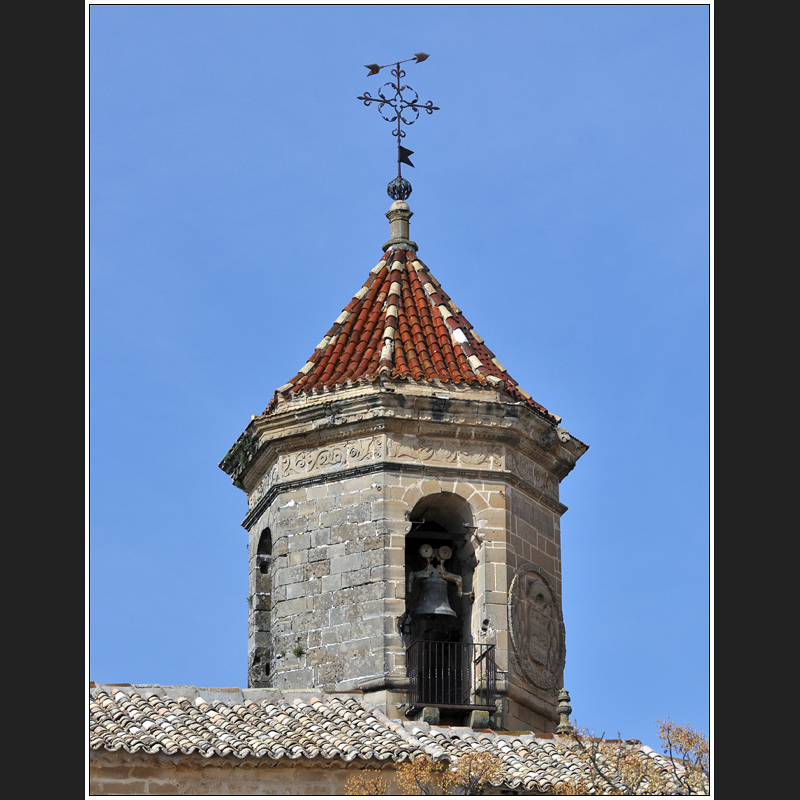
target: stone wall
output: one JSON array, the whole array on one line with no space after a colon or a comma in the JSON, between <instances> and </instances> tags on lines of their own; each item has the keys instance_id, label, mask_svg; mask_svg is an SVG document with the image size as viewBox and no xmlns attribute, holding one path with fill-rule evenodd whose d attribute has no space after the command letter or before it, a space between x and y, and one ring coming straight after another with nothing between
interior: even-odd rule
<instances>
[{"instance_id":1,"label":"stone wall","mask_svg":"<svg viewBox=\"0 0 800 800\"><path fill-rule=\"evenodd\" d=\"M494 722L510 729L555 730L557 693L563 678L564 639L561 612L560 519L559 484L586 447L538 416L516 406L464 397L451 399L364 392L348 400L313 404L305 398L293 411L257 420L252 436L262 436L249 467L240 473L251 510L244 523L250 534L250 685L300 689L363 690L381 693L388 714L395 717L406 680L405 647L401 628L406 612L406 539L417 514L457 527L463 541L462 564L471 563L463 582L472 606L464 606L465 641L495 644L502 706ZM265 532L271 535L271 555L258 553ZM453 510L459 502L469 509L460 516Z\"/></svg>"},{"instance_id":2,"label":"stone wall","mask_svg":"<svg viewBox=\"0 0 800 800\"><path fill-rule=\"evenodd\" d=\"M130 754L124 751L90 751L90 795L286 795L291 796L314 795L345 795L345 783L361 765L328 764L322 759L316 762L306 760L276 764L261 762L255 759L234 760L220 757L206 758L161 755L157 756ZM381 768L388 782L390 795L399 793L394 783L394 763L369 766L373 769Z\"/></svg>"},{"instance_id":3,"label":"stone wall","mask_svg":"<svg viewBox=\"0 0 800 800\"><path fill-rule=\"evenodd\" d=\"M385 474L378 472L367 475L321 482L280 492L251 531L251 578L256 604L251 615L251 652L262 643L261 632L268 632L272 650L272 671L268 684L278 688L354 689L359 681L403 670L400 634L392 625L404 610L403 589L402 532L393 533L383 492ZM259 577L257 543L265 526L272 531L272 554L269 577L271 585L270 602L258 594ZM269 605L269 612L260 611Z\"/></svg>"}]
</instances>

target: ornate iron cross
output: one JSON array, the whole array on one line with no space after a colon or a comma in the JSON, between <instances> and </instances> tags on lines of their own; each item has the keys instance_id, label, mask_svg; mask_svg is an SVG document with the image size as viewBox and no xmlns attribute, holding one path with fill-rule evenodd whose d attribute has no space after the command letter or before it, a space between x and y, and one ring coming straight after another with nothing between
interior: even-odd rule
<instances>
[{"instance_id":1,"label":"ornate iron cross","mask_svg":"<svg viewBox=\"0 0 800 800\"><path fill-rule=\"evenodd\" d=\"M377 90L377 97L373 97L367 91L356 99L363 100L365 107L377 102L379 112L385 121L398 123L392 133L397 138L398 156L398 175L387 187L387 192L394 200L405 200L410 196L412 189L411 184L401 176L401 163L414 167L408 156L414 153L400 144L406 134L401 125L410 125L417 121L421 109L430 114L439 109L430 101L421 104L417 92L410 87L401 83L406 74L405 70L401 69L400 64L412 61L419 63L427 59L429 55L425 53L418 53L412 58L381 66L375 64L365 65L369 71L368 76L378 74L382 68L393 66L392 73L395 77L395 82L387 82ZM412 99L408 99L402 95L404 91L411 93Z\"/></svg>"}]
</instances>

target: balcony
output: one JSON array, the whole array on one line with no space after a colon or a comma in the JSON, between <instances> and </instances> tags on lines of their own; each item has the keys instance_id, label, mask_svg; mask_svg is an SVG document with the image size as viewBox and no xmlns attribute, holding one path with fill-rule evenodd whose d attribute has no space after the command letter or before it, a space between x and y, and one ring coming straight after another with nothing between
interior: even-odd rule
<instances>
[{"instance_id":1,"label":"balcony","mask_svg":"<svg viewBox=\"0 0 800 800\"><path fill-rule=\"evenodd\" d=\"M426 707L460 711L482 710L496 712L496 670L495 645L454 642L417 641L407 649L407 663L409 682L409 712Z\"/></svg>"}]
</instances>

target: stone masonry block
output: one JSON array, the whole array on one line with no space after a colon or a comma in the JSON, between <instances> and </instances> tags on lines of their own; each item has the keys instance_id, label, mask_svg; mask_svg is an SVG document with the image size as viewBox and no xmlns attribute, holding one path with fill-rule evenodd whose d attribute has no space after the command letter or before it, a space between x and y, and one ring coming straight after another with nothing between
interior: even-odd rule
<instances>
[{"instance_id":1,"label":"stone masonry block","mask_svg":"<svg viewBox=\"0 0 800 800\"><path fill-rule=\"evenodd\" d=\"M292 669L281 673L275 676L275 687L279 689L292 688L304 688L313 685L313 667L306 667L301 669ZM293 655L290 657L296 661Z\"/></svg>"},{"instance_id":2,"label":"stone masonry block","mask_svg":"<svg viewBox=\"0 0 800 800\"><path fill-rule=\"evenodd\" d=\"M342 586L342 573L338 573L334 575L324 576L322 579L322 591L325 593L338 591Z\"/></svg>"},{"instance_id":3,"label":"stone masonry block","mask_svg":"<svg viewBox=\"0 0 800 800\"><path fill-rule=\"evenodd\" d=\"M508 612L506 604L487 604L484 606L483 619L488 619L491 627L497 630L504 629L507 627Z\"/></svg>"},{"instance_id":4,"label":"stone masonry block","mask_svg":"<svg viewBox=\"0 0 800 800\"><path fill-rule=\"evenodd\" d=\"M386 567L383 565L378 565L380 566L370 568L369 573L369 580L372 582L384 582L386 574Z\"/></svg>"},{"instance_id":5,"label":"stone masonry block","mask_svg":"<svg viewBox=\"0 0 800 800\"><path fill-rule=\"evenodd\" d=\"M419 488L423 496L439 494L442 490L440 481L431 479L425 479L419 482Z\"/></svg>"},{"instance_id":6,"label":"stone masonry block","mask_svg":"<svg viewBox=\"0 0 800 800\"><path fill-rule=\"evenodd\" d=\"M305 489L301 488L294 489L285 489L281 492L276 504L280 510L293 507L298 503L305 499Z\"/></svg>"},{"instance_id":7,"label":"stone masonry block","mask_svg":"<svg viewBox=\"0 0 800 800\"><path fill-rule=\"evenodd\" d=\"M340 483L341 493L359 493L371 489L375 483L381 485L383 481L380 476L372 474L367 474L348 478Z\"/></svg>"},{"instance_id":8,"label":"stone masonry block","mask_svg":"<svg viewBox=\"0 0 800 800\"><path fill-rule=\"evenodd\" d=\"M330 611L330 622L331 626L349 625L356 621L359 617L359 610L351 605L343 606L334 604Z\"/></svg>"},{"instance_id":9,"label":"stone masonry block","mask_svg":"<svg viewBox=\"0 0 800 800\"><path fill-rule=\"evenodd\" d=\"M396 581L405 582L405 567L397 565L387 566L389 565L383 565L383 576L385 581Z\"/></svg>"},{"instance_id":10,"label":"stone masonry block","mask_svg":"<svg viewBox=\"0 0 800 800\"><path fill-rule=\"evenodd\" d=\"M553 541L545 539L545 550L546 554L554 558L558 558L560 551L560 546Z\"/></svg>"},{"instance_id":11,"label":"stone masonry block","mask_svg":"<svg viewBox=\"0 0 800 800\"><path fill-rule=\"evenodd\" d=\"M332 575L335 574L359 570L362 566L362 556L359 552L354 554L331 558L330 565L330 571Z\"/></svg>"},{"instance_id":12,"label":"stone masonry block","mask_svg":"<svg viewBox=\"0 0 800 800\"><path fill-rule=\"evenodd\" d=\"M376 636L382 636L383 632L384 622L382 618L374 617L370 619L366 619L359 617L351 625L351 637L357 639L372 638Z\"/></svg>"},{"instance_id":13,"label":"stone masonry block","mask_svg":"<svg viewBox=\"0 0 800 800\"><path fill-rule=\"evenodd\" d=\"M323 546L324 547L317 547L310 550L307 554L307 558L309 562L315 562L319 561L328 560L328 548Z\"/></svg>"},{"instance_id":14,"label":"stone masonry block","mask_svg":"<svg viewBox=\"0 0 800 800\"><path fill-rule=\"evenodd\" d=\"M490 507L489 504L481 492L476 492L472 493L468 499L469 504L472 507L473 513L480 514Z\"/></svg>"},{"instance_id":15,"label":"stone masonry block","mask_svg":"<svg viewBox=\"0 0 800 800\"><path fill-rule=\"evenodd\" d=\"M498 490L494 491L491 491L484 493L487 501L487 505L492 508L506 510L507 506L507 502L505 494L503 490Z\"/></svg>"},{"instance_id":16,"label":"stone masonry block","mask_svg":"<svg viewBox=\"0 0 800 800\"><path fill-rule=\"evenodd\" d=\"M424 494L420 487L416 485L414 485L407 490L403 496L403 501L409 509L413 509L417 502L423 498Z\"/></svg>"},{"instance_id":17,"label":"stone masonry block","mask_svg":"<svg viewBox=\"0 0 800 800\"><path fill-rule=\"evenodd\" d=\"M313 613L299 614L291 617L291 629L292 633L304 636L311 629L320 624L319 614Z\"/></svg>"},{"instance_id":18,"label":"stone masonry block","mask_svg":"<svg viewBox=\"0 0 800 800\"><path fill-rule=\"evenodd\" d=\"M304 598L287 599L278 610L281 616L291 616L297 614L304 613L310 610L311 603L309 598L303 597Z\"/></svg>"},{"instance_id":19,"label":"stone masonry block","mask_svg":"<svg viewBox=\"0 0 800 800\"><path fill-rule=\"evenodd\" d=\"M507 538L507 534L505 528L483 527L479 526L479 534L485 542L492 544L502 544L506 542Z\"/></svg>"},{"instance_id":20,"label":"stone masonry block","mask_svg":"<svg viewBox=\"0 0 800 800\"><path fill-rule=\"evenodd\" d=\"M407 490L399 481L392 479L382 488L382 496L387 500L406 502L405 497Z\"/></svg>"},{"instance_id":21,"label":"stone masonry block","mask_svg":"<svg viewBox=\"0 0 800 800\"><path fill-rule=\"evenodd\" d=\"M273 586L272 593L272 600L273 604L278 603L286 599L286 587L288 584L281 586Z\"/></svg>"},{"instance_id":22,"label":"stone masonry block","mask_svg":"<svg viewBox=\"0 0 800 800\"><path fill-rule=\"evenodd\" d=\"M540 551L535 551L531 560L531 561L545 570L548 574L550 576L554 575L555 569L555 563L553 558Z\"/></svg>"},{"instance_id":23,"label":"stone masonry block","mask_svg":"<svg viewBox=\"0 0 800 800\"><path fill-rule=\"evenodd\" d=\"M506 515L504 509L486 507L477 514L477 519L480 520L479 527L485 526L500 529L505 529L506 525Z\"/></svg>"},{"instance_id":24,"label":"stone masonry block","mask_svg":"<svg viewBox=\"0 0 800 800\"><path fill-rule=\"evenodd\" d=\"M383 613L390 618L395 618L401 615L405 612L406 608L405 598L384 598L382 602L383 608Z\"/></svg>"},{"instance_id":25,"label":"stone masonry block","mask_svg":"<svg viewBox=\"0 0 800 800\"><path fill-rule=\"evenodd\" d=\"M292 583L297 583L302 581L304 577L303 565L297 566L288 566L276 569L274 574L273 585L274 588Z\"/></svg>"},{"instance_id":26,"label":"stone masonry block","mask_svg":"<svg viewBox=\"0 0 800 800\"><path fill-rule=\"evenodd\" d=\"M338 493L332 493L327 496L318 500L316 503L315 513L318 515L336 509L340 508L340 499Z\"/></svg>"},{"instance_id":27,"label":"stone masonry block","mask_svg":"<svg viewBox=\"0 0 800 800\"><path fill-rule=\"evenodd\" d=\"M344 657L348 659L362 657L368 654L369 650L369 639L355 639L348 636L341 642L328 645L327 649L329 658Z\"/></svg>"},{"instance_id":28,"label":"stone masonry block","mask_svg":"<svg viewBox=\"0 0 800 800\"><path fill-rule=\"evenodd\" d=\"M316 502L307 499L297 504L297 512L299 517L307 518L316 514L317 512Z\"/></svg>"},{"instance_id":29,"label":"stone masonry block","mask_svg":"<svg viewBox=\"0 0 800 800\"><path fill-rule=\"evenodd\" d=\"M442 487L441 491L448 491L461 497L465 500L469 501L474 494L482 489L482 484L476 484L471 482L459 481L450 488L446 482L442 482Z\"/></svg>"},{"instance_id":30,"label":"stone masonry block","mask_svg":"<svg viewBox=\"0 0 800 800\"><path fill-rule=\"evenodd\" d=\"M252 641L254 646L266 646L270 644L272 640L270 632L266 630L257 630L252 637Z\"/></svg>"},{"instance_id":31,"label":"stone masonry block","mask_svg":"<svg viewBox=\"0 0 800 800\"><path fill-rule=\"evenodd\" d=\"M310 543L311 547L316 548L331 544L331 535L330 530L326 528L321 529L316 529L310 533Z\"/></svg>"},{"instance_id":32,"label":"stone masonry block","mask_svg":"<svg viewBox=\"0 0 800 800\"><path fill-rule=\"evenodd\" d=\"M312 610L318 617L318 622L322 625L327 624L328 616L327 612L334 606L334 593L330 592L320 591L320 593L312 597Z\"/></svg>"},{"instance_id":33,"label":"stone masonry block","mask_svg":"<svg viewBox=\"0 0 800 800\"><path fill-rule=\"evenodd\" d=\"M488 591L483 593L480 599L485 603L490 604L505 605L507 601L507 596L504 592Z\"/></svg>"},{"instance_id":34,"label":"stone masonry block","mask_svg":"<svg viewBox=\"0 0 800 800\"><path fill-rule=\"evenodd\" d=\"M327 496L328 490L328 484L319 484L311 486L306 489L306 496L308 500L316 502Z\"/></svg>"},{"instance_id":35,"label":"stone masonry block","mask_svg":"<svg viewBox=\"0 0 800 800\"><path fill-rule=\"evenodd\" d=\"M330 559L343 556L345 555L345 545L343 540L341 543L335 543L331 544L328 548L328 555ZM333 531L332 534L333 537Z\"/></svg>"},{"instance_id":36,"label":"stone masonry block","mask_svg":"<svg viewBox=\"0 0 800 800\"><path fill-rule=\"evenodd\" d=\"M307 665L312 666L318 665L325 662L327 655L326 649L322 647L317 647L308 652L305 657Z\"/></svg>"},{"instance_id":37,"label":"stone masonry block","mask_svg":"<svg viewBox=\"0 0 800 800\"><path fill-rule=\"evenodd\" d=\"M353 602L357 607L368 600L383 599L384 593L384 585L368 582L364 584L353 588Z\"/></svg>"},{"instance_id":38,"label":"stone masonry block","mask_svg":"<svg viewBox=\"0 0 800 800\"><path fill-rule=\"evenodd\" d=\"M306 532L306 518L297 516L296 514L292 514L291 517L278 521L278 529L281 535L281 537L291 535L300 534Z\"/></svg>"},{"instance_id":39,"label":"stone masonry block","mask_svg":"<svg viewBox=\"0 0 800 800\"><path fill-rule=\"evenodd\" d=\"M385 556L384 563L388 566L404 567L405 563L405 552L403 548L399 547L391 547L385 551Z\"/></svg>"},{"instance_id":40,"label":"stone masonry block","mask_svg":"<svg viewBox=\"0 0 800 800\"><path fill-rule=\"evenodd\" d=\"M331 626L323 629L321 635L321 645L326 647L337 644L341 641L348 638L350 631L350 624L343 624L345 625Z\"/></svg>"},{"instance_id":41,"label":"stone masonry block","mask_svg":"<svg viewBox=\"0 0 800 800\"><path fill-rule=\"evenodd\" d=\"M401 500L385 500L378 504L373 504L371 510L371 520L405 520L405 513L409 510L407 504Z\"/></svg>"},{"instance_id":42,"label":"stone masonry block","mask_svg":"<svg viewBox=\"0 0 800 800\"><path fill-rule=\"evenodd\" d=\"M351 555L363 552L364 539L355 536L345 541L345 555Z\"/></svg>"},{"instance_id":43,"label":"stone masonry block","mask_svg":"<svg viewBox=\"0 0 800 800\"><path fill-rule=\"evenodd\" d=\"M346 508L341 508L319 514L319 523L320 527L327 527L334 528L346 525L352 521L349 517L350 510Z\"/></svg>"},{"instance_id":44,"label":"stone masonry block","mask_svg":"<svg viewBox=\"0 0 800 800\"><path fill-rule=\"evenodd\" d=\"M369 570L355 570L348 572L342 573L342 588L357 587L370 582L370 574Z\"/></svg>"},{"instance_id":45,"label":"stone masonry block","mask_svg":"<svg viewBox=\"0 0 800 800\"><path fill-rule=\"evenodd\" d=\"M330 562L326 559L306 564L306 570L305 574L308 579L315 578L319 579L330 574Z\"/></svg>"},{"instance_id":46,"label":"stone masonry block","mask_svg":"<svg viewBox=\"0 0 800 800\"><path fill-rule=\"evenodd\" d=\"M320 594L321 590L321 582L318 580L310 580L302 583L290 584L286 587L287 593L287 599L292 599Z\"/></svg>"},{"instance_id":47,"label":"stone masonry block","mask_svg":"<svg viewBox=\"0 0 800 800\"><path fill-rule=\"evenodd\" d=\"M338 525L331 528L331 538L332 546L342 546L343 553L348 542L358 537L358 526L355 524L349 524Z\"/></svg>"},{"instance_id":48,"label":"stone masonry block","mask_svg":"<svg viewBox=\"0 0 800 800\"><path fill-rule=\"evenodd\" d=\"M385 613L383 599L382 599L363 602L359 609L359 617L364 620L368 620L376 618L383 618Z\"/></svg>"},{"instance_id":49,"label":"stone masonry block","mask_svg":"<svg viewBox=\"0 0 800 800\"><path fill-rule=\"evenodd\" d=\"M362 554L362 563L364 568L369 568L383 565L387 556L383 549L373 549L375 550L370 550Z\"/></svg>"},{"instance_id":50,"label":"stone masonry block","mask_svg":"<svg viewBox=\"0 0 800 800\"><path fill-rule=\"evenodd\" d=\"M382 532L391 535L392 539L399 538L404 543L406 535L411 528L411 521L404 519L398 520L385 520L381 523Z\"/></svg>"},{"instance_id":51,"label":"stone masonry block","mask_svg":"<svg viewBox=\"0 0 800 800\"><path fill-rule=\"evenodd\" d=\"M386 589L385 593L387 598L401 599L405 601L406 595L406 588L405 581L386 581Z\"/></svg>"}]
</instances>

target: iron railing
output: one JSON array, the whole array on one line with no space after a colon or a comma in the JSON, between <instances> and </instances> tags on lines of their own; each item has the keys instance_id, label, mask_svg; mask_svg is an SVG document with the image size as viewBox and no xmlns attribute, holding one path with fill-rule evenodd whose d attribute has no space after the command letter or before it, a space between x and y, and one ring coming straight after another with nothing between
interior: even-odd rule
<instances>
[{"instance_id":1,"label":"iron railing","mask_svg":"<svg viewBox=\"0 0 800 800\"><path fill-rule=\"evenodd\" d=\"M454 642L417 641L407 649L407 665L409 681L409 711L428 706L443 709L496 711L496 666L494 645Z\"/></svg>"}]
</instances>

